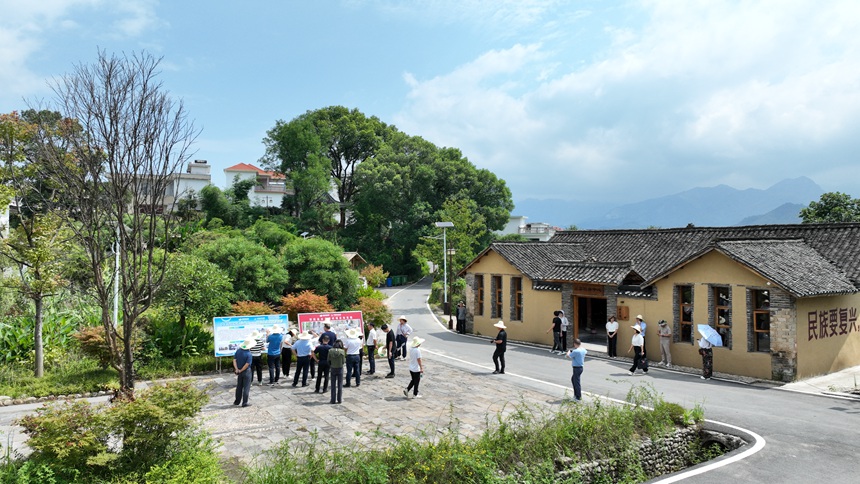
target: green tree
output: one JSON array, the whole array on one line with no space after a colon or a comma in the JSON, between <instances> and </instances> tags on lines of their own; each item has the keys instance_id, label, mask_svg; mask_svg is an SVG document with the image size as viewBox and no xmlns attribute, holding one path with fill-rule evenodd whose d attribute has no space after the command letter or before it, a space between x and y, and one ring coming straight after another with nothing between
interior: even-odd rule
<instances>
[{"instance_id":1,"label":"green tree","mask_svg":"<svg viewBox=\"0 0 860 484\"><path fill-rule=\"evenodd\" d=\"M169 309L179 316L179 326L185 329L187 316L195 316L203 320L208 320L216 316L226 314L230 307L230 296L232 292L232 285L227 274L216 265L202 258L189 254L170 254L163 286L157 294L155 302Z\"/></svg>"},{"instance_id":2,"label":"green tree","mask_svg":"<svg viewBox=\"0 0 860 484\"><path fill-rule=\"evenodd\" d=\"M851 222L860 222L860 199L853 199L850 195L839 192L828 192L821 195L820 200L810 202L808 207L801 209L799 215L803 223L828 223Z\"/></svg>"},{"instance_id":3,"label":"green tree","mask_svg":"<svg viewBox=\"0 0 860 484\"><path fill-rule=\"evenodd\" d=\"M288 292L292 293L308 290L312 291L316 294L327 296L332 305L341 310L348 308L355 302L357 288L359 283L358 274L350 268L349 263L343 255L343 250L332 243L318 238L297 239L283 249L282 256L284 265L291 275L291 279Z\"/></svg>"},{"instance_id":4,"label":"green tree","mask_svg":"<svg viewBox=\"0 0 860 484\"><path fill-rule=\"evenodd\" d=\"M221 237L203 244L195 250L194 254L220 267L229 277L233 285L233 300L263 301L273 303L279 302L290 279L289 274L279 259L272 251L261 245L241 237Z\"/></svg>"},{"instance_id":5,"label":"green tree","mask_svg":"<svg viewBox=\"0 0 860 484\"><path fill-rule=\"evenodd\" d=\"M275 127L268 131L267 136L264 140L266 147L266 155L263 160L264 165L284 174L293 192L285 198L285 207L293 217L299 220L302 228L309 229L316 233L321 233L321 229L331 227L333 223L333 214L337 207L328 196L328 192L332 186L331 161L323 155L320 137L309 115L303 115L289 122L277 121Z\"/></svg>"},{"instance_id":6,"label":"green tree","mask_svg":"<svg viewBox=\"0 0 860 484\"><path fill-rule=\"evenodd\" d=\"M298 237L293 234L281 225L269 220L258 219L255 223L244 232L245 236L251 240L262 245L276 253L286 246Z\"/></svg>"}]
</instances>

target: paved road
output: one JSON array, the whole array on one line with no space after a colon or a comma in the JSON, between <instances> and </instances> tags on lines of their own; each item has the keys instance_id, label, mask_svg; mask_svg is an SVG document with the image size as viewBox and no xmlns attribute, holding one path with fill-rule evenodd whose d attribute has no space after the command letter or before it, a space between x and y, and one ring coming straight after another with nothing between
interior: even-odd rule
<instances>
[{"instance_id":1,"label":"paved road","mask_svg":"<svg viewBox=\"0 0 860 484\"><path fill-rule=\"evenodd\" d=\"M632 384L650 384L667 399L689 407L698 403L704 406L706 418L753 430L767 441L761 451L741 461L689 479L684 482L748 482L803 483L817 481L831 484L860 482L860 402L784 391L772 386L757 386L725 381L701 381L698 376L655 368L647 375L627 376L628 362L588 357L583 378L584 391L624 400ZM483 366L489 386L500 378L515 382L519 387L536 389L548 385L570 385L569 361L561 357L550 355L547 350L524 345L509 344L506 376L492 375L492 346L487 339L448 332L429 312L426 302L429 286L429 278L412 286L387 289L389 306L395 315L405 314L418 335L428 340L423 346L431 358L443 358L452 365L473 369L478 365Z\"/></svg>"}]
</instances>

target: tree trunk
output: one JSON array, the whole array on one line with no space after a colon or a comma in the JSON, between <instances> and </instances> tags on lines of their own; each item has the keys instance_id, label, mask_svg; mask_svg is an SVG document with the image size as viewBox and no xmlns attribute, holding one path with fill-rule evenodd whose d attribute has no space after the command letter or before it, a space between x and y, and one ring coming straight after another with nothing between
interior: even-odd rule
<instances>
[{"instance_id":1,"label":"tree trunk","mask_svg":"<svg viewBox=\"0 0 860 484\"><path fill-rule=\"evenodd\" d=\"M44 355L42 334L43 324L43 299L39 297L34 298L35 306L34 342L35 350L35 377L40 378L44 376Z\"/></svg>"},{"instance_id":2,"label":"tree trunk","mask_svg":"<svg viewBox=\"0 0 860 484\"><path fill-rule=\"evenodd\" d=\"M124 343L122 359L122 368L120 384L120 393L126 397L133 398L134 394L134 382L133 357L133 322L128 314L124 314L123 321Z\"/></svg>"}]
</instances>

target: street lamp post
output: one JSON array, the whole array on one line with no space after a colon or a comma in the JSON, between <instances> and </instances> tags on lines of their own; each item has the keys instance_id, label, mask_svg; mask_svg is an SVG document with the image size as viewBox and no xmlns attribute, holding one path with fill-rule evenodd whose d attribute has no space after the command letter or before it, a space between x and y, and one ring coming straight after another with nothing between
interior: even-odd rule
<instances>
[{"instance_id":1,"label":"street lamp post","mask_svg":"<svg viewBox=\"0 0 860 484\"><path fill-rule=\"evenodd\" d=\"M443 279L443 289L444 297L443 301L444 313L449 315L449 320L451 315L450 308L450 304L448 300L447 270L447 248L446 229L455 227L454 226L453 222L446 222L435 222L435 227L443 229Z\"/></svg>"}]
</instances>

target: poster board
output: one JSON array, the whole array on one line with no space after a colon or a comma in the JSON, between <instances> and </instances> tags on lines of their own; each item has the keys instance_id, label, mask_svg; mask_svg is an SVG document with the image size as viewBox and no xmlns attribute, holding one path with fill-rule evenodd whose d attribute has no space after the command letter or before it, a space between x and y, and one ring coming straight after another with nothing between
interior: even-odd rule
<instances>
[{"instance_id":1,"label":"poster board","mask_svg":"<svg viewBox=\"0 0 860 484\"><path fill-rule=\"evenodd\" d=\"M336 335L338 339L346 339L346 329L355 328L360 330L362 337L364 334L364 328L362 311L346 311L344 312L312 313L301 313L297 315L299 331L306 331L312 330L317 334L321 334L325 323L330 323L333 331Z\"/></svg>"},{"instance_id":2,"label":"poster board","mask_svg":"<svg viewBox=\"0 0 860 484\"><path fill-rule=\"evenodd\" d=\"M255 330L265 334L266 330L278 325L285 330L289 327L288 314L273 314L271 315L217 317L213 319L215 357L232 357L240 344Z\"/></svg>"}]
</instances>

